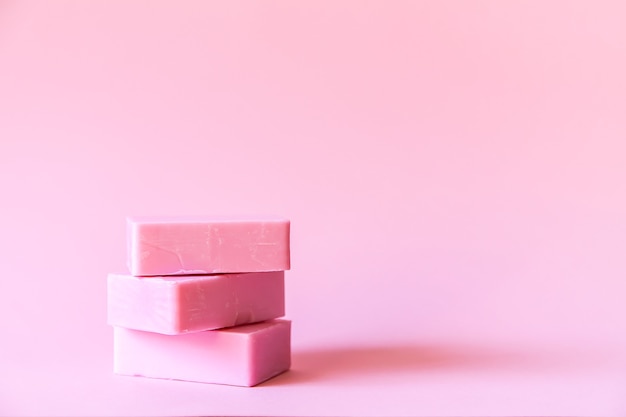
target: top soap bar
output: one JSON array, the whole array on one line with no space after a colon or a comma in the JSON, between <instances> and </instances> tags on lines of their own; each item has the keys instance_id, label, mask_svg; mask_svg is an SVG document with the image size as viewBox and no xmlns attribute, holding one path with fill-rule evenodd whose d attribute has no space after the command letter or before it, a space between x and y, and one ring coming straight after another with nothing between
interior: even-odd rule
<instances>
[{"instance_id":1,"label":"top soap bar","mask_svg":"<svg viewBox=\"0 0 626 417\"><path fill-rule=\"evenodd\" d=\"M290 269L290 249L289 245L290 223L287 219L271 217L253 218L206 216L182 217L148 216L127 218L128 244L128 265L132 275L143 276L201 274L281 271Z\"/></svg>"}]
</instances>

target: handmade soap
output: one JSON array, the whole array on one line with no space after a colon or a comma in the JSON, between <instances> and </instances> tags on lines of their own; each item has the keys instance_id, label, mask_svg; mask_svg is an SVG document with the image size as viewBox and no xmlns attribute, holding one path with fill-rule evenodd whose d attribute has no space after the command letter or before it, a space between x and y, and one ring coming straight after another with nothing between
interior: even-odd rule
<instances>
[{"instance_id":1,"label":"handmade soap","mask_svg":"<svg viewBox=\"0 0 626 417\"><path fill-rule=\"evenodd\" d=\"M128 241L128 265L132 275L143 276L249 272L275 271L288 270L290 266L290 254L289 243L290 221L280 218L255 218L207 217L131 217L127 219Z\"/></svg>"},{"instance_id":2,"label":"handmade soap","mask_svg":"<svg viewBox=\"0 0 626 417\"><path fill-rule=\"evenodd\" d=\"M290 365L290 338L291 322L287 320L270 321L225 329L178 335L167 335L115 327L114 332L114 372L118 374L242 386L253 386L289 369Z\"/></svg>"},{"instance_id":3,"label":"handmade soap","mask_svg":"<svg viewBox=\"0 0 626 417\"><path fill-rule=\"evenodd\" d=\"M207 275L140 277L130 275L108 274L108 323L115 326L166 334L176 334L214 329L252 323L281 317L285 314L284 287L284 271L271 272Z\"/></svg>"}]
</instances>

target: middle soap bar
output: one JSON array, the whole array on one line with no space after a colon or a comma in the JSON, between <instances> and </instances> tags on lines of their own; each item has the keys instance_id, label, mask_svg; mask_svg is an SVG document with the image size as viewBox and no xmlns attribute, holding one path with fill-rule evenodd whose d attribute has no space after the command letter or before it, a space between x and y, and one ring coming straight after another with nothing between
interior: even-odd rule
<instances>
[{"instance_id":1,"label":"middle soap bar","mask_svg":"<svg viewBox=\"0 0 626 417\"><path fill-rule=\"evenodd\" d=\"M285 314L284 280L284 271L212 275L145 277L117 274L108 274L108 321L110 325L170 335L216 329L268 320L280 317Z\"/></svg>"}]
</instances>

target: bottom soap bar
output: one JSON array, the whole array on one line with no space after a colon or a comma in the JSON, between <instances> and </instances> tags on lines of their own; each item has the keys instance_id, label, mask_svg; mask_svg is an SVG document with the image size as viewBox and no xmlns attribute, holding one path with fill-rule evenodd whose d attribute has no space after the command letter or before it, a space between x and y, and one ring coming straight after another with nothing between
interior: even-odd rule
<instances>
[{"instance_id":1,"label":"bottom soap bar","mask_svg":"<svg viewBox=\"0 0 626 417\"><path fill-rule=\"evenodd\" d=\"M114 327L114 370L116 374L242 386L254 386L289 369L291 360L290 338L291 321L278 319L259 323L223 329L176 335L166 335L118 327Z\"/></svg>"}]
</instances>

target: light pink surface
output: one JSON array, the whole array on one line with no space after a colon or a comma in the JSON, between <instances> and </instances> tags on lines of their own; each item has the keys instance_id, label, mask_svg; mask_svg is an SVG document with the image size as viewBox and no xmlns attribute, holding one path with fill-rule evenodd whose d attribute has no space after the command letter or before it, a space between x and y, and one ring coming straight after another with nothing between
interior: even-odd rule
<instances>
[{"instance_id":1,"label":"light pink surface","mask_svg":"<svg viewBox=\"0 0 626 417\"><path fill-rule=\"evenodd\" d=\"M131 274L143 276L221 273L256 272L288 270L290 265L289 236L289 221L281 218L266 218L198 216L154 216L150 217L131 217L127 218L128 238L128 263Z\"/></svg>"},{"instance_id":2,"label":"light pink surface","mask_svg":"<svg viewBox=\"0 0 626 417\"><path fill-rule=\"evenodd\" d=\"M626 416L626 152L625 3L621 1L335 1L123 2L62 0L53 2L0 1L0 262L3 278L0 282L0 412L12 416L316 415L409 416ZM293 370L253 389L113 376L112 370L112 329L106 323L106 274L125 269L125 216L135 214L174 215L188 213L277 213L291 219L292 268L286 281L286 313L293 322Z\"/></svg>"},{"instance_id":3,"label":"light pink surface","mask_svg":"<svg viewBox=\"0 0 626 417\"><path fill-rule=\"evenodd\" d=\"M254 386L289 369L290 363L290 343L291 323L287 320L275 320L224 329L177 335L165 335L116 327L114 331L114 369L116 374L240 386Z\"/></svg>"},{"instance_id":4,"label":"light pink surface","mask_svg":"<svg viewBox=\"0 0 626 417\"><path fill-rule=\"evenodd\" d=\"M284 283L284 271L217 275L207 275L164 277L140 277L118 274L108 274L107 289L107 318L110 325L165 334L175 334L215 329L257 322L281 317L285 314Z\"/></svg>"}]
</instances>

